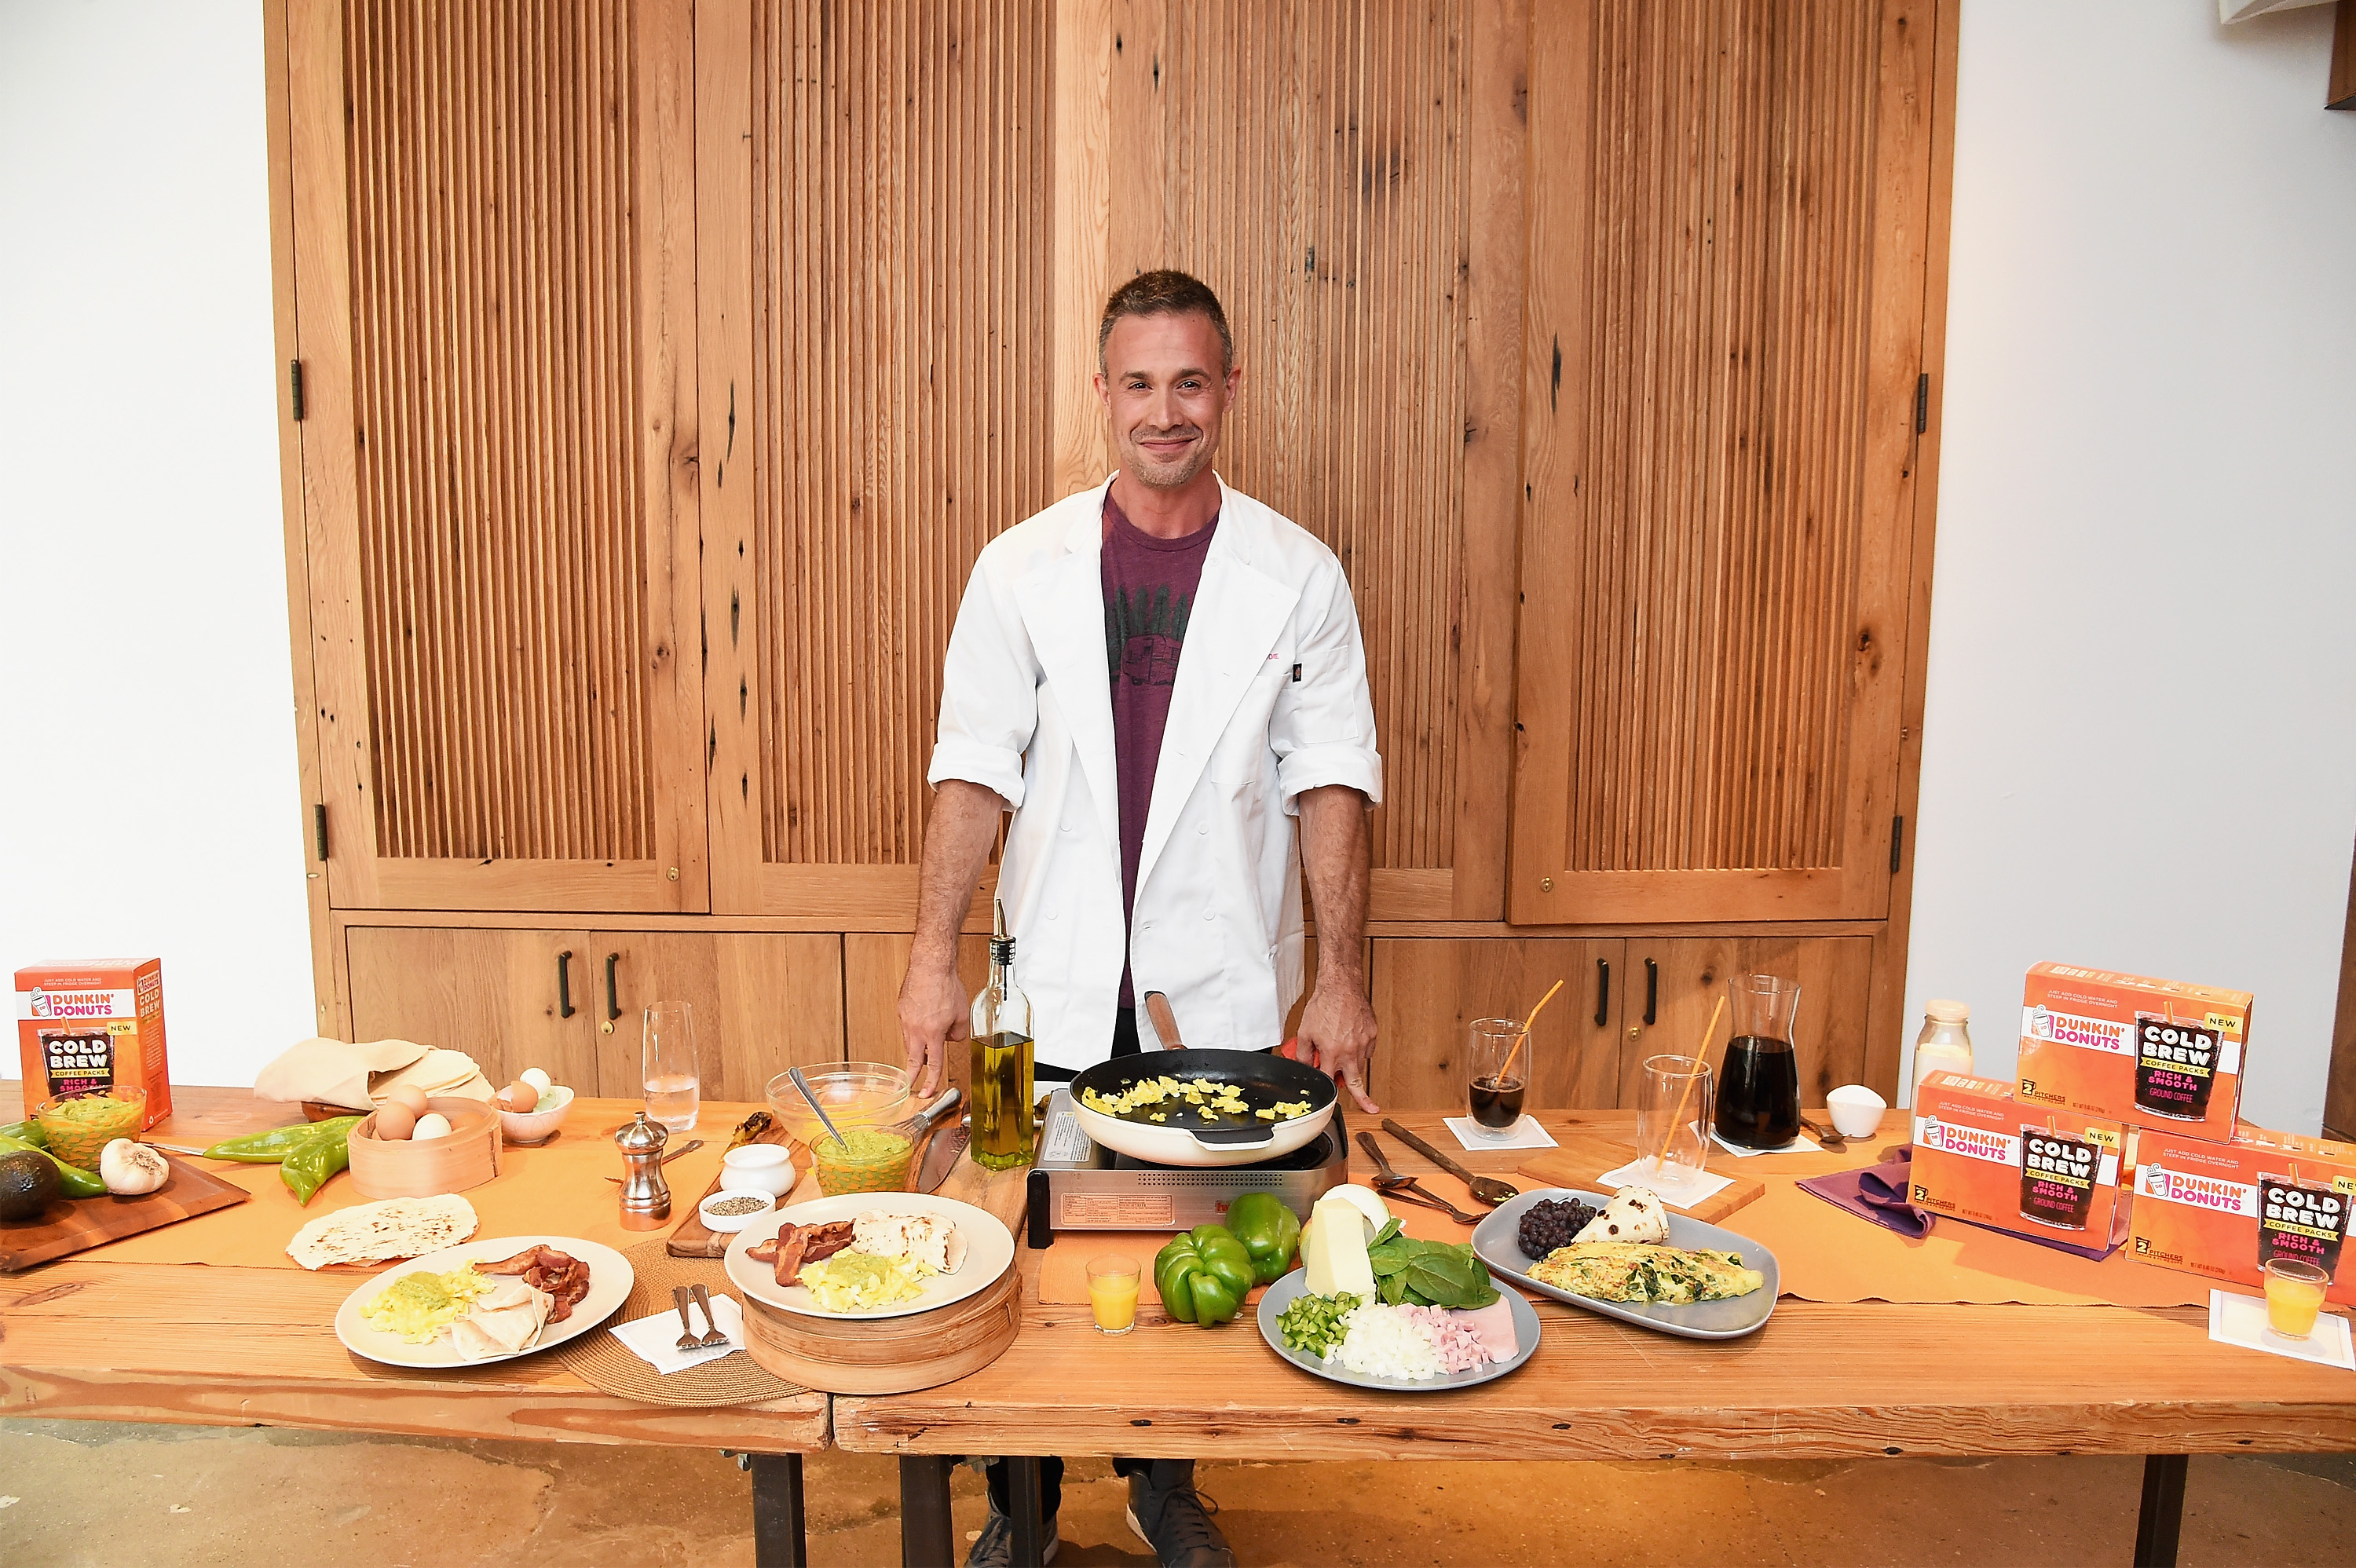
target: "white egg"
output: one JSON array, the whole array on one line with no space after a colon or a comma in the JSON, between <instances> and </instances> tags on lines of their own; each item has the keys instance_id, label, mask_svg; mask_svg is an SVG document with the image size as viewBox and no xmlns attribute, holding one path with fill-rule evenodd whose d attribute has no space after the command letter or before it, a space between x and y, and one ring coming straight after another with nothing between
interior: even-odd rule
<instances>
[{"instance_id":1,"label":"white egg","mask_svg":"<svg viewBox=\"0 0 2356 1568\"><path fill-rule=\"evenodd\" d=\"M552 1088L552 1079L546 1072L537 1067L527 1068L519 1076L519 1081L530 1084L543 1096Z\"/></svg>"},{"instance_id":2,"label":"white egg","mask_svg":"<svg viewBox=\"0 0 2356 1568\"><path fill-rule=\"evenodd\" d=\"M413 1140L424 1140L447 1135L452 1131L452 1126L447 1117L438 1113L430 1113L417 1119L412 1136Z\"/></svg>"}]
</instances>

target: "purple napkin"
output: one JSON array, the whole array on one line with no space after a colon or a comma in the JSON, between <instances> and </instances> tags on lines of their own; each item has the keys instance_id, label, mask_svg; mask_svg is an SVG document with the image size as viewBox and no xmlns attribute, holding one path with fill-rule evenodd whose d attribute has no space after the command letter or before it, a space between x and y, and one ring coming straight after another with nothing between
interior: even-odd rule
<instances>
[{"instance_id":1,"label":"purple napkin","mask_svg":"<svg viewBox=\"0 0 2356 1568\"><path fill-rule=\"evenodd\" d=\"M1800 1180L1794 1185L1858 1217L1914 1240L1922 1240L1932 1229L1933 1217L1912 1207L1908 1200L1908 1183L1911 1171L1911 1147L1886 1151L1879 1165Z\"/></svg>"}]
</instances>

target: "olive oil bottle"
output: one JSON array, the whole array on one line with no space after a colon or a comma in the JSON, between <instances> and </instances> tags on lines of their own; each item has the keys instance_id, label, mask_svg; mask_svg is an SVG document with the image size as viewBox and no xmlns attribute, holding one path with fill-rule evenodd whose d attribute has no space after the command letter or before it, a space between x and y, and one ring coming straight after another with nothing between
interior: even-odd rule
<instances>
[{"instance_id":1,"label":"olive oil bottle","mask_svg":"<svg viewBox=\"0 0 2356 1568\"><path fill-rule=\"evenodd\" d=\"M969 1150L972 1159L988 1169L1012 1169L1030 1166L1034 1154L1033 1021L1031 1004L1013 980L1014 943L1007 934L1002 902L996 905L988 984L973 1001L970 1019L971 1049L969 1083L971 1126Z\"/></svg>"}]
</instances>

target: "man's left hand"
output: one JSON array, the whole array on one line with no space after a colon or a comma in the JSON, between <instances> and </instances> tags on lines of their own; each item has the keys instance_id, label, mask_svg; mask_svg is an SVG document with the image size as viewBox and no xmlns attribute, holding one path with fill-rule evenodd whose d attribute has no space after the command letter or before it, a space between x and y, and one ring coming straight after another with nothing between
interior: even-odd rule
<instances>
[{"instance_id":1,"label":"man's left hand","mask_svg":"<svg viewBox=\"0 0 2356 1568\"><path fill-rule=\"evenodd\" d=\"M1350 986L1320 986L1303 1010L1295 1040L1303 1058L1347 1088L1362 1111L1372 1115L1381 1109L1366 1093L1366 1081L1377 1033L1375 1014L1363 991Z\"/></svg>"}]
</instances>

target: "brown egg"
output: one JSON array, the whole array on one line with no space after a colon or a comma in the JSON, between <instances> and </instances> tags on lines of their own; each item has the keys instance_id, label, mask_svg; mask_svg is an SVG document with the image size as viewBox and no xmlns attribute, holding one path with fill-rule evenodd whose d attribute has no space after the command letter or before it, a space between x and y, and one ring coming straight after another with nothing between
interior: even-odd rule
<instances>
[{"instance_id":1,"label":"brown egg","mask_svg":"<svg viewBox=\"0 0 2356 1568\"><path fill-rule=\"evenodd\" d=\"M413 1085L402 1084L387 1091L386 1097L389 1101L397 1101L408 1108L412 1123L416 1116L425 1115L429 1108L428 1100L424 1093Z\"/></svg>"},{"instance_id":2,"label":"brown egg","mask_svg":"<svg viewBox=\"0 0 2356 1568\"><path fill-rule=\"evenodd\" d=\"M535 1108L539 1097L538 1092L526 1083L519 1081L510 1084L502 1092L501 1098L508 1110L518 1114L530 1112Z\"/></svg>"},{"instance_id":3,"label":"brown egg","mask_svg":"<svg viewBox=\"0 0 2356 1568\"><path fill-rule=\"evenodd\" d=\"M400 1098L389 1098L376 1112L375 1136L380 1139L391 1141L404 1141L410 1138L417 1118L414 1113Z\"/></svg>"}]
</instances>

